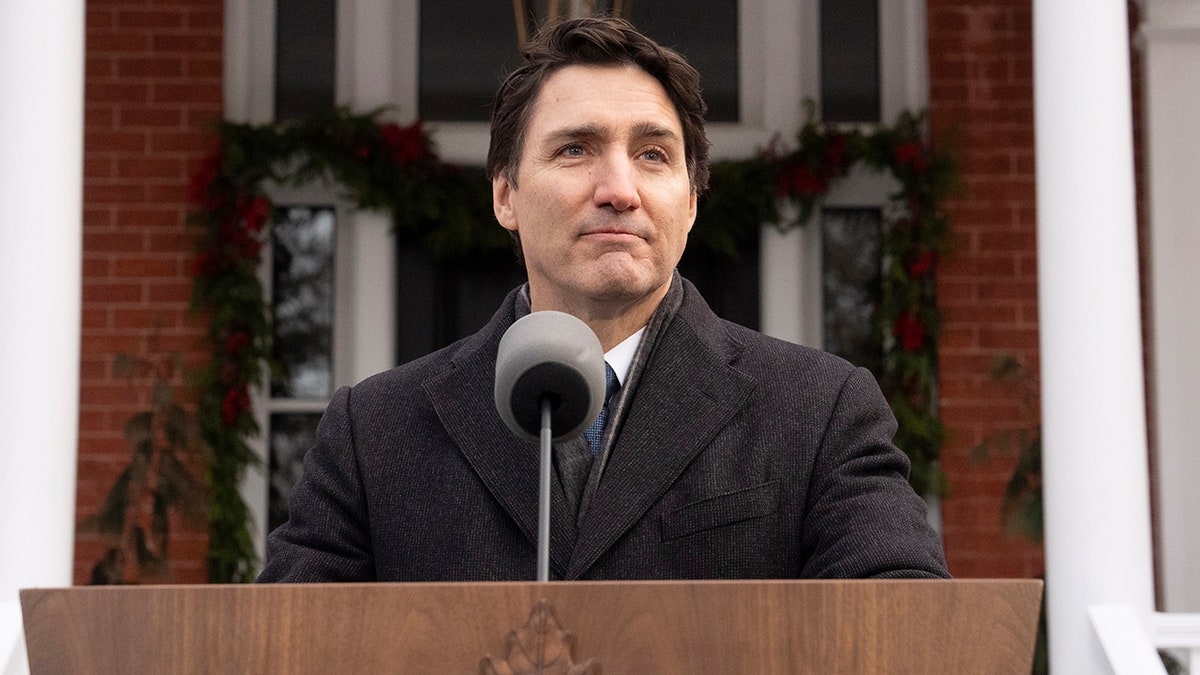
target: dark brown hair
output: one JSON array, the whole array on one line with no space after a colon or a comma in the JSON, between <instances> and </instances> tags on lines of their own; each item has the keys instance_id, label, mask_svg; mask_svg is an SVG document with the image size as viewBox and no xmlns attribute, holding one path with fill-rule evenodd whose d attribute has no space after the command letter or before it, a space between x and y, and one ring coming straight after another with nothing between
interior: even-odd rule
<instances>
[{"instance_id":1,"label":"dark brown hair","mask_svg":"<svg viewBox=\"0 0 1200 675\"><path fill-rule=\"evenodd\" d=\"M682 126L686 166L693 191L701 194L707 185L709 174L709 146L704 127L706 105L702 99L698 72L677 52L659 45L640 33L626 20L608 17L590 17L563 21L545 26L523 49L524 63L509 74L501 85L495 97L491 119L491 137L486 166L489 179L502 174L514 187L526 132L534 104L545 82L558 70L569 65L637 66L659 81L673 104Z\"/></svg>"}]
</instances>

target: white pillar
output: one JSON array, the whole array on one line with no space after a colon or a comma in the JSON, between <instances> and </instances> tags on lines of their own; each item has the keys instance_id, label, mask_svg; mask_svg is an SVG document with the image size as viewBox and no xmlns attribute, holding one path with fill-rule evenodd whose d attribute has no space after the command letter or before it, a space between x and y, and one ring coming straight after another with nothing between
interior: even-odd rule
<instances>
[{"instance_id":1,"label":"white pillar","mask_svg":"<svg viewBox=\"0 0 1200 675\"><path fill-rule=\"evenodd\" d=\"M1150 293L1155 415L1159 551L1163 610L1174 612L1200 612L1200 530L1196 525L1196 487L1200 482L1200 353L1200 227L1196 226L1200 208L1200 190L1196 189L1200 168L1200 3L1192 0L1152 0L1144 3L1145 113L1150 241Z\"/></svg>"},{"instance_id":2,"label":"white pillar","mask_svg":"<svg viewBox=\"0 0 1200 675\"><path fill-rule=\"evenodd\" d=\"M339 3L339 68L337 86L337 102L354 110L371 110L404 101L396 120L407 125L416 118L416 82L414 78L401 76L401 50L413 49L412 44L397 40L396 34L400 26L417 26L417 8L412 5L401 5L390 0L345 0ZM353 302L342 303L351 308L349 347L354 360L344 384L351 384L395 365L396 323L396 259L391 217L389 213L360 211L348 214L343 221L349 228L354 265L343 288L349 288Z\"/></svg>"},{"instance_id":3,"label":"white pillar","mask_svg":"<svg viewBox=\"0 0 1200 675\"><path fill-rule=\"evenodd\" d=\"M747 34L744 29L741 38L762 41L768 48L761 50L747 50L750 61L742 68L765 89L754 89L742 110L750 115L748 122L762 124L763 128L790 143L800 125L806 121L802 105L805 91L815 91L819 78L818 21L815 3L763 3L762 7L749 7L755 3L740 3L744 25L757 22L760 32ZM820 315L812 322L803 313L813 295L804 280L820 278L810 266L820 264L820 251L811 247L814 237L813 227L795 228L785 233L765 224L760 233L759 272L760 328L765 334L794 343L820 345ZM781 203L783 222L793 220L796 214L790 205ZM816 307L820 308L820 296L817 288Z\"/></svg>"},{"instance_id":4,"label":"white pillar","mask_svg":"<svg viewBox=\"0 0 1200 675\"><path fill-rule=\"evenodd\" d=\"M72 584L80 350L84 0L48 0L40 3L0 2L0 200L0 404L0 541L4 541L0 572L0 671L17 672L25 669L17 590L23 587Z\"/></svg>"},{"instance_id":5,"label":"white pillar","mask_svg":"<svg viewBox=\"0 0 1200 675\"><path fill-rule=\"evenodd\" d=\"M1125 0L1035 0L1033 14L1038 212L1038 272L1040 313L1047 585L1051 671L1061 673L1102 673L1111 671L1087 616L1089 604L1126 603L1146 617L1154 608L1137 260L1127 19Z\"/></svg>"},{"instance_id":6,"label":"white pillar","mask_svg":"<svg viewBox=\"0 0 1200 675\"><path fill-rule=\"evenodd\" d=\"M810 224L783 233L773 226L763 226L760 231L760 278L759 282L760 304L760 328L763 333L786 341L820 347L821 343L820 288L805 283L806 279L819 279L819 275L805 268L812 266L819 271L821 262L819 247L813 246L812 241L819 243L817 225ZM785 205L781 205L785 211L792 211ZM805 314L805 308L815 310Z\"/></svg>"},{"instance_id":7,"label":"white pillar","mask_svg":"<svg viewBox=\"0 0 1200 675\"><path fill-rule=\"evenodd\" d=\"M266 124L274 119L274 96L275 65L273 53L275 38L276 3L247 0L225 0L223 7L223 118L231 122L249 124Z\"/></svg>"}]
</instances>

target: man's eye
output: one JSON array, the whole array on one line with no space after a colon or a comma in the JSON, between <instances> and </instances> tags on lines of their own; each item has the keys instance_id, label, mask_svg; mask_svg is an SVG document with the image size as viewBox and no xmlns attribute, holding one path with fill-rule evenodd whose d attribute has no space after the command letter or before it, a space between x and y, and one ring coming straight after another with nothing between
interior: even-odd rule
<instances>
[{"instance_id":1,"label":"man's eye","mask_svg":"<svg viewBox=\"0 0 1200 675\"><path fill-rule=\"evenodd\" d=\"M567 156L582 156L584 153L584 148L579 145L569 145L561 149L559 154Z\"/></svg>"},{"instance_id":2,"label":"man's eye","mask_svg":"<svg viewBox=\"0 0 1200 675\"><path fill-rule=\"evenodd\" d=\"M643 152L642 156L646 159L653 162L666 162L666 155L662 151L655 149L650 149Z\"/></svg>"}]
</instances>

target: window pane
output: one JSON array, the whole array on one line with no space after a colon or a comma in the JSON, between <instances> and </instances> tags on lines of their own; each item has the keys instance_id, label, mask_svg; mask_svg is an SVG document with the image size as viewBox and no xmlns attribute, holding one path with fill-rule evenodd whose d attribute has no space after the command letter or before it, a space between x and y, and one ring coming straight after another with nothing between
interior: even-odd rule
<instances>
[{"instance_id":1,"label":"window pane","mask_svg":"<svg viewBox=\"0 0 1200 675\"><path fill-rule=\"evenodd\" d=\"M428 120L458 121L487 120L493 96L503 76L520 61L512 2L478 2L474 0L438 0L422 2L420 6L419 106L420 116Z\"/></svg>"},{"instance_id":2,"label":"window pane","mask_svg":"<svg viewBox=\"0 0 1200 675\"><path fill-rule=\"evenodd\" d=\"M494 92L505 74L520 62L513 2L478 3L471 0L440 0L420 3L419 111L422 119L452 121L487 121ZM626 2L632 9L629 19L650 37L685 54L701 74L705 98L710 107L709 120L718 121L738 120L738 40L737 0L712 0L701 4L684 0L657 0L653 2ZM538 17L545 17L545 1L528 0L523 4ZM559 2L560 10L565 12L571 2ZM606 9L610 2L596 4Z\"/></svg>"},{"instance_id":3,"label":"window pane","mask_svg":"<svg viewBox=\"0 0 1200 675\"><path fill-rule=\"evenodd\" d=\"M700 73L704 97L709 107L708 121L739 121L738 0L708 0L701 3L694 0L634 0L630 19L640 30L660 43L681 52Z\"/></svg>"},{"instance_id":4,"label":"window pane","mask_svg":"<svg viewBox=\"0 0 1200 675\"><path fill-rule=\"evenodd\" d=\"M335 214L332 207L289 206L277 209L271 231L273 266L272 296L274 319L274 355L281 368L272 378L272 397L321 399L331 395L332 373L333 268Z\"/></svg>"},{"instance_id":5,"label":"window pane","mask_svg":"<svg viewBox=\"0 0 1200 675\"><path fill-rule=\"evenodd\" d=\"M881 116L879 53L878 0L823 0L820 7L821 55L821 107L823 120L829 122L878 122Z\"/></svg>"},{"instance_id":6,"label":"window pane","mask_svg":"<svg viewBox=\"0 0 1200 675\"><path fill-rule=\"evenodd\" d=\"M874 319L880 298L882 278L881 265L881 212L877 209L827 209L822 212L822 233L824 348L856 364L878 372L882 357L882 337L877 329Z\"/></svg>"},{"instance_id":7,"label":"window pane","mask_svg":"<svg viewBox=\"0 0 1200 675\"><path fill-rule=\"evenodd\" d=\"M760 251L758 234L739 242L737 257L732 257L692 243L687 246L678 265L679 274L693 283L712 310L720 317L755 330L760 328Z\"/></svg>"},{"instance_id":8,"label":"window pane","mask_svg":"<svg viewBox=\"0 0 1200 675\"><path fill-rule=\"evenodd\" d=\"M509 291L525 281L525 275L511 251L504 250L475 256L469 259L438 260L424 247L397 239L397 292L396 355L397 363L405 363L474 333L486 324Z\"/></svg>"},{"instance_id":9,"label":"window pane","mask_svg":"<svg viewBox=\"0 0 1200 675\"><path fill-rule=\"evenodd\" d=\"M292 490L302 474L302 463L304 455L315 443L317 426L321 417L320 413L277 413L270 416L268 523L269 532L287 520L289 502Z\"/></svg>"},{"instance_id":10,"label":"window pane","mask_svg":"<svg viewBox=\"0 0 1200 675\"><path fill-rule=\"evenodd\" d=\"M335 99L336 0L289 0L276 3L276 59L275 116L277 120L295 119L309 115L328 113L334 109Z\"/></svg>"}]
</instances>

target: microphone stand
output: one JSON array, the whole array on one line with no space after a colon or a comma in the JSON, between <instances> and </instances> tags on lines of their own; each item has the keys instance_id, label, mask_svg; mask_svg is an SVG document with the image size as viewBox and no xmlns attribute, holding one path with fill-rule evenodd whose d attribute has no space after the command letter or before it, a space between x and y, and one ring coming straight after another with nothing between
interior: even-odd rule
<instances>
[{"instance_id":1,"label":"microphone stand","mask_svg":"<svg viewBox=\"0 0 1200 675\"><path fill-rule=\"evenodd\" d=\"M552 444L551 417L552 400L550 396L544 396L539 400L541 412L540 447L539 493L538 549L537 562L537 582L547 582L549 575L550 511L550 481Z\"/></svg>"},{"instance_id":2,"label":"microphone stand","mask_svg":"<svg viewBox=\"0 0 1200 675\"><path fill-rule=\"evenodd\" d=\"M497 349L494 394L498 415L512 432L522 439L540 442L539 475L539 504L537 542L537 582L549 582L550 554L550 523L553 426L557 426L562 438L576 438L602 409L602 399L605 389L603 351L597 335L581 320L569 314L555 311L535 311L517 320L504 332Z\"/></svg>"}]
</instances>

